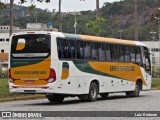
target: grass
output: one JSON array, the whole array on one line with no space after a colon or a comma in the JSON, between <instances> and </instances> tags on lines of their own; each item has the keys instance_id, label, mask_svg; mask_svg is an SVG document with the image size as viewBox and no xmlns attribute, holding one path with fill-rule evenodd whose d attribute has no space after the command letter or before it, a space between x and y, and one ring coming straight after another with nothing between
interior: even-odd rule
<instances>
[{"instance_id":1,"label":"grass","mask_svg":"<svg viewBox=\"0 0 160 120\"><path fill-rule=\"evenodd\" d=\"M160 78L154 78L153 77L152 82L151 88L154 89L160 89Z\"/></svg>"},{"instance_id":2,"label":"grass","mask_svg":"<svg viewBox=\"0 0 160 120\"><path fill-rule=\"evenodd\" d=\"M20 100L32 99L41 98L45 98L45 96L43 95L38 95L24 94L20 94L10 93L9 90L8 79L4 78L6 79L1 79L0 77L0 102L9 101L15 100L19 100L22 99Z\"/></svg>"}]
</instances>

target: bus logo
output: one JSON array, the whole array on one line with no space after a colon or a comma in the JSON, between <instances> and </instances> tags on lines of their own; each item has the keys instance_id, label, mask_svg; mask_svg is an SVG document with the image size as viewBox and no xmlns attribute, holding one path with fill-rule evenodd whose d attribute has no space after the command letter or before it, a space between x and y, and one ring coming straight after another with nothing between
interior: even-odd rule
<instances>
[{"instance_id":1,"label":"bus logo","mask_svg":"<svg viewBox=\"0 0 160 120\"><path fill-rule=\"evenodd\" d=\"M26 84L34 84L34 81L26 81Z\"/></svg>"}]
</instances>

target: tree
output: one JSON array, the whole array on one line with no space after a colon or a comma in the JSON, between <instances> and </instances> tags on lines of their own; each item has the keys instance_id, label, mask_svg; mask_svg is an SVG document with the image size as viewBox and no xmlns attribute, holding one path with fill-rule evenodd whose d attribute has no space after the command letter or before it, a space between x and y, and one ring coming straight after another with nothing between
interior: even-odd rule
<instances>
[{"instance_id":1,"label":"tree","mask_svg":"<svg viewBox=\"0 0 160 120\"><path fill-rule=\"evenodd\" d=\"M0 2L0 11L3 10L5 10L7 5L4 3Z\"/></svg>"},{"instance_id":2,"label":"tree","mask_svg":"<svg viewBox=\"0 0 160 120\"><path fill-rule=\"evenodd\" d=\"M20 0L20 1L22 4L26 2L26 0ZM48 3L51 1L49 0L45 0L45 2ZM36 0L39 2L43 2L44 0ZM31 0L32 3L34 0Z\"/></svg>"},{"instance_id":3,"label":"tree","mask_svg":"<svg viewBox=\"0 0 160 120\"><path fill-rule=\"evenodd\" d=\"M101 17L97 18L96 17L96 21L88 21L90 22L86 23L86 27L89 31L89 34L94 35L100 35L100 34L102 31L101 24L102 24L107 21L103 18L99 18Z\"/></svg>"},{"instance_id":4,"label":"tree","mask_svg":"<svg viewBox=\"0 0 160 120\"><path fill-rule=\"evenodd\" d=\"M10 0L10 36L13 32L13 6L14 0ZM31 7L30 5L28 9L31 11L37 6L35 5L33 5L33 1L35 0L31 0L31 4L32 2ZM20 0L21 4L25 3L27 1L24 0ZM49 0L45 0L46 3L49 3L51 1ZM45 1L43 0L36 0L39 2ZM1 6L3 5L0 4L0 6ZM4 7L4 5L2 6ZM1 8L1 7L0 7L0 8Z\"/></svg>"}]
</instances>

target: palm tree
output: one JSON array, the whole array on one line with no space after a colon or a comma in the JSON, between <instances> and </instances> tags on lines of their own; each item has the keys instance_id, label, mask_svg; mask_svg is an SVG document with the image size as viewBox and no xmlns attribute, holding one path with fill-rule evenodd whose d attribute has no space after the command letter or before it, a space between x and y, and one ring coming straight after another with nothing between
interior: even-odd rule
<instances>
[{"instance_id":1,"label":"palm tree","mask_svg":"<svg viewBox=\"0 0 160 120\"><path fill-rule=\"evenodd\" d=\"M59 31L62 32L62 19L61 8L61 4L62 0L59 0Z\"/></svg>"},{"instance_id":2,"label":"palm tree","mask_svg":"<svg viewBox=\"0 0 160 120\"><path fill-rule=\"evenodd\" d=\"M10 0L10 36L13 32L13 4L14 0Z\"/></svg>"},{"instance_id":3,"label":"palm tree","mask_svg":"<svg viewBox=\"0 0 160 120\"><path fill-rule=\"evenodd\" d=\"M135 37L135 41L138 41L138 19L137 6L138 1L136 0L134 0L134 24L135 28L134 31Z\"/></svg>"},{"instance_id":4,"label":"palm tree","mask_svg":"<svg viewBox=\"0 0 160 120\"><path fill-rule=\"evenodd\" d=\"M96 0L96 18L99 18L100 16L99 4L99 0Z\"/></svg>"}]
</instances>

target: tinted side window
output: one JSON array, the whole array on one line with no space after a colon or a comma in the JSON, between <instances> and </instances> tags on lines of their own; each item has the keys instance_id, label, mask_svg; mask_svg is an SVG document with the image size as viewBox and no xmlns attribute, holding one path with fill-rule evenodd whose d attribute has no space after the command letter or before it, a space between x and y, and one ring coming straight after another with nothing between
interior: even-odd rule
<instances>
[{"instance_id":1,"label":"tinted side window","mask_svg":"<svg viewBox=\"0 0 160 120\"><path fill-rule=\"evenodd\" d=\"M118 49L118 45L111 44L111 49L110 47L111 53L111 57L112 61L118 61L118 55L117 57Z\"/></svg>"},{"instance_id":2,"label":"tinted side window","mask_svg":"<svg viewBox=\"0 0 160 120\"><path fill-rule=\"evenodd\" d=\"M58 53L58 57L61 58L66 58L66 54L65 49L66 48L65 44L66 40L64 39L58 39L57 41L58 47L57 45Z\"/></svg>"},{"instance_id":3,"label":"tinted side window","mask_svg":"<svg viewBox=\"0 0 160 120\"><path fill-rule=\"evenodd\" d=\"M131 60L130 51L130 47L128 46L124 46L124 52L125 62L130 62Z\"/></svg>"},{"instance_id":4,"label":"tinted side window","mask_svg":"<svg viewBox=\"0 0 160 120\"><path fill-rule=\"evenodd\" d=\"M67 40L66 48L67 52L67 58L75 58L75 41L69 40Z\"/></svg>"},{"instance_id":5,"label":"tinted side window","mask_svg":"<svg viewBox=\"0 0 160 120\"><path fill-rule=\"evenodd\" d=\"M98 47L99 57L100 62L101 61L105 61L105 44L99 43Z\"/></svg>"},{"instance_id":6,"label":"tinted side window","mask_svg":"<svg viewBox=\"0 0 160 120\"><path fill-rule=\"evenodd\" d=\"M136 54L135 47L133 46L131 46L131 52L130 50L131 58L131 62L135 62L136 60Z\"/></svg>"},{"instance_id":7,"label":"tinted side window","mask_svg":"<svg viewBox=\"0 0 160 120\"><path fill-rule=\"evenodd\" d=\"M106 44L106 61L111 61L111 45L110 44Z\"/></svg>"},{"instance_id":8,"label":"tinted side window","mask_svg":"<svg viewBox=\"0 0 160 120\"><path fill-rule=\"evenodd\" d=\"M119 61L124 62L124 46L123 45L119 45L119 56L118 54L119 58Z\"/></svg>"},{"instance_id":9,"label":"tinted side window","mask_svg":"<svg viewBox=\"0 0 160 120\"><path fill-rule=\"evenodd\" d=\"M136 53L136 62L140 63L142 61L141 52L141 48L139 47L135 47Z\"/></svg>"},{"instance_id":10,"label":"tinted side window","mask_svg":"<svg viewBox=\"0 0 160 120\"><path fill-rule=\"evenodd\" d=\"M98 60L98 43L92 43L92 59L94 60Z\"/></svg>"},{"instance_id":11,"label":"tinted side window","mask_svg":"<svg viewBox=\"0 0 160 120\"><path fill-rule=\"evenodd\" d=\"M84 59L91 59L91 49L90 42L84 42Z\"/></svg>"},{"instance_id":12,"label":"tinted side window","mask_svg":"<svg viewBox=\"0 0 160 120\"><path fill-rule=\"evenodd\" d=\"M77 59L83 59L84 58L83 55L84 57L83 52L84 54L83 47L83 41L77 41L76 43L77 55Z\"/></svg>"}]
</instances>

